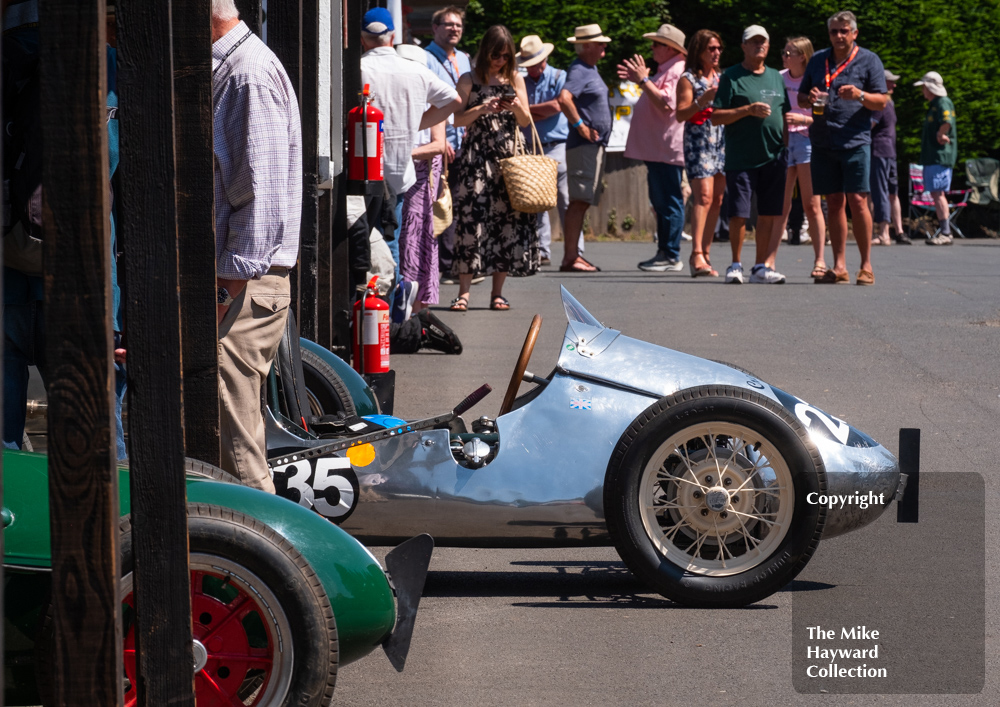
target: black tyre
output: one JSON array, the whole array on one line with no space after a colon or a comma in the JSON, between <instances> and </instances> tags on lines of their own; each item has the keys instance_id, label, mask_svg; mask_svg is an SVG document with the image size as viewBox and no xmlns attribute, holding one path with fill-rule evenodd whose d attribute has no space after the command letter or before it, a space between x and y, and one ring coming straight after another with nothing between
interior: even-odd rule
<instances>
[{"instance_id":1,"label":"black tyre","mask_svg":"<svg viewBox=\"0 0 1000 707\"><path fill-rule=\"evenodd\" d=\"M354 403L346 386L332 367L316 354L306 349L300 349L305 384L311 415L317 417L343 412L347 417L355 417L357 413Z\"/></svg>"},{"instance_id":2,"label":"black tyre","mask_svg":"<svg viewBox=\"0 0 1000 707\"><path fill-rule=\"evenodd\" d=\"M225 471L220 468L203 461L185 457L185 473L188 474L210 478L216 481L227 483L242 484L241 480L237 477Z\"/></svg>"},{"instance_id":3,"label":"black tyre","mask_svg":"<svg viewBox=\"0 0 1000 707\"><path fill-rule=\"evenodd\" d=\"M268 707L291 705L325 707L332 700L338 667L338 641L333 611L322 585L312 568L290 543L265 524L234 510L203 504L188 505L196 673L194 682L198 704L240 704ZM130 520L127 516L121 523L122 580L121 585L126 684L125 705L134 697L135 662L134 653L134 627L131 620L132 594L132 549Z\"/></svg>"},{"instance_id":4,"label":"black tyre","mask_svg":"<svg viewBox=\"0 0 1000 707\"><path fill-rule=\"evenodd\" d=\"M604 500L607 525L619 554L632 572L663 595L682 604L701 607L740 607L760 600L782 588L802 570L819 543L826 515L825 507L806 503L807 494L826 490L826 478L822 459L800 423L773 400L748 390L726 386L705 386L678 392L653 404L623 433L611 457L605 481Z\"/></svg>"}]
</instances>

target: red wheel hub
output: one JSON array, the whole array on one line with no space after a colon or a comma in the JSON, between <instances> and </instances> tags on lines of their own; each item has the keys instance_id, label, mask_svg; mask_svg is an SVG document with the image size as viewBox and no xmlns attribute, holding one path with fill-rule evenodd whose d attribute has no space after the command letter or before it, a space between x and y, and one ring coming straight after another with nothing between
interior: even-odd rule
<instances>
[{"instance_id":1,"label":"red wheel hub","mask_svg":"<svg viewBox=\"0 0 1000 707\"><path fill-rule=\"evenodd\" d=\"M203 667L195 676L195 690L198 707L236 706L256 705L265 693L270 678L275 646L269 619L252 595L239 583L230 581L226 575L196 570L191 572L193 623L193 637L203 645L207 654ZM135 687L137 678L134 622L129 623L124 640L124 668L129 684L124 696L125 707L132 707L138 702ZM241 689L247 678L259 676L251 693L256 695L252 701L244 702L250 695L241 696ZM255 647L254 627L266 638L266 647ZM131 591L123 600L123 605L134 612L134 599ZM260 619L246 621L254 614Z\"/></svg>"}]
</instances>

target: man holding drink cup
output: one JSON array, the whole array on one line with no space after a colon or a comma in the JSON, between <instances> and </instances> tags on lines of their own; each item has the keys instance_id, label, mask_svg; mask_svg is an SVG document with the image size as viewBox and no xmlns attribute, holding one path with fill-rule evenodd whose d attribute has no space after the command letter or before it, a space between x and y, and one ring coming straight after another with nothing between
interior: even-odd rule
<instances>
[{"instance_id":1,"label":"man holding drink cup","mask_svg":"<svg viewBox=\"0 0 1000 707\"><path fill-rule=\"evenodd\" d=\"M847 223L845 205L850 202L854 235L861 255L861 266L856 276L856 285L874 285L874 276L870 259L871 249L872 219L867 203L870 179L872 111L882 110L888 101L883 65L878 56L856 44L858 33L856 16L847 10L833 14L827 22L832 48L816 52L808 63L799 89L798 100L800 107L812 109L814 121L810 129L812 148L811 169L814 193L827 196L829 216L828 221L834 259L834 266L814 281L818 284L849 284L850 280L846 265Z\"/></svg>"}]
</instances>

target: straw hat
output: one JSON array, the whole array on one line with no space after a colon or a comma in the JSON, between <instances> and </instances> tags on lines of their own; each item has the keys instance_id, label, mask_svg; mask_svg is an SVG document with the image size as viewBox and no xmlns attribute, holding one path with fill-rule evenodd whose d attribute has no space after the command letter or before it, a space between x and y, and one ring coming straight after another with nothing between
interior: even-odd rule
<instances>
[{"instance_id":1,"label":"straw hat","mask_svg":"<svg viewBox=\"0 0 1000 707\"><path fill-rule=\"evenodd\" d=\"M686 56L687 52L685 48L686 36L681 30L669 24L662 24L656 32L642 34L643 38L669 46L675 49Z\"/></svg>"},{"instance_id":2,"label":"straw hat","mask_svg":"<svg viewBox=\"0 0 1000 707\"><path fill-rule=\"evenodd\" d=\"M520 45L520 52L516 58L518 66L526 68L537 64L544 60L553 50L555 46L551 43L543 43L538 35L529 35L522 38Z\"/></svg>"},{"instance_id":3,"label":"straw hat","mask_svg":"<svg viewBox=\"0 0 1000 707\"><path fill-rule=\"evenodd\" d=\"M601 28L598 24L591 24L589 25L579 26L575 28L574 37L569 37L566 41L572 43L585 43L589 42L602 43L610 43L612 39L603 35Z\"/></svg>"}]
</instances>

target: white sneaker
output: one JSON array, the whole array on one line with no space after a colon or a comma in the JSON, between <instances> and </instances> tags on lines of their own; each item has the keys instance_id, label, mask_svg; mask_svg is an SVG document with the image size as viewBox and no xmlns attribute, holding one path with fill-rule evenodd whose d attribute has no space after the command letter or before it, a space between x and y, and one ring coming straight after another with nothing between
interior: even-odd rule
<instances>
[{"instance_id":1,"label":"white sneaker","mask_svg":"<svg viewBox=\"0 0 1000 707\"><path fill-rule=\"evenodd\" d=\"M692 241L693 239L692 235L691 235L686 232L682 232L681 240L686 241Z\"/></svg>"},{"instance_id":2,"label":"white sneaker","mask_svg":"<svg viewBox=\"0 0 1000 707\"><path fill-rule=\"evenodd\" d=\"M953 237L949 235L942 233L932 238L928 238L926 241L927 245L953 245Z\"/></svg>"},{"instance_id":3,"label":"white sneaker","mask_svg":"<svg viewBox=\"0 0 1000 707\"><path fill-rule=\"evenodd\" d=\"M744 284L744 276L742 266L734 263L728 267L725 276L725 283L730 284Z\"/></svg>"},{"instance_id":4,"label":"white sneaker","mask_svg":"<svg viewBox=\"0 0 1000 707\"><path fill-rule=\"evenodd\" d=\"M758 265L751 270L750 283L757 284L781 284L785 283L785 276L766 266L762 265Z\"/></svg>"},{"instance_id":5,"label":"white sneaker","mask_svg":"<svg viewBox=\"0 0 1000 707\"><path fill-rule=\"evenodd\" d=\"M667 261L664 271L669 271L676 272L683 271L685 265L679 260L674 260L672 259Z\"/></svg>"},{"instance_id":6,"label":"white sneaker","mask_svg":"<svg viewBox=\"0 0 1000 707\"><path fill-rule=\"evenodd\" d=\"M802 244L811 244L812 241L810 235L807 233L803 234L800 234L800 238L799 243Z\"/></svg>"}]
</instances>

